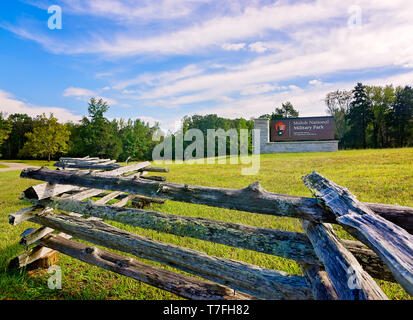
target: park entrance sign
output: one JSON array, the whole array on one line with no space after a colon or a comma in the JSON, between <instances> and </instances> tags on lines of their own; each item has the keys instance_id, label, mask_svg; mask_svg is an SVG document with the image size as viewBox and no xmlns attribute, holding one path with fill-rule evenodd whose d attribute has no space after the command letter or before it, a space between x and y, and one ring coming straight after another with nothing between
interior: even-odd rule
<instances>
[{"instance_id":1,"label":"park entrance sign","mask_svg":"<svg viewBox=\"0 0 413 320\"><path fill-rule=\"evenodd\" d=\"M256 135L254 139L253 148L253 154L292 152L331 152L338 151L338 141L334 139L334 117L321 116L319 117L289 118L272 120L266 119L255 119L254 122Z\"/></svg>"},{"instance_id":2,"label":"park entrance sign","mask_svg":"<svg viewBox=\"0 0 413 320\"><path fill-rule=\"evenodd\" d=\"M334 117L304 117L302 118L289 118L270 120L270 142L285 141L294 141L317 140L334 140Z\"/></svg>"}]
</instances>

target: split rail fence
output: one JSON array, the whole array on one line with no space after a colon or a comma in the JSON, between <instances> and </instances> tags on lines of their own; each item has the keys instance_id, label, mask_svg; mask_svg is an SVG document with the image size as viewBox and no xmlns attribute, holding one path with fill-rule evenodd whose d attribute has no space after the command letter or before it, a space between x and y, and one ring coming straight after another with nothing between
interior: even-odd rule
<instances>
[{"instance_id":1,"label":"split rail fence","mask_svg":"<svg viewBox=\"0 0 413 320\"><path fill-rule=\"evenodd\" d=\"M373 278L397 282L413 296L413 208L361 202L349 191L315 172L302 177L305 184L316 198L309 198L277 194L266 191L256 182L243 189L216 188L166 182L165 177L147 176L147 172L168 172L168 168L152 168L149 162L120 166L111 159L87 158L61 158L57 170L28 168L22 171L21 177L47 182L24 190L22 197L35 205L8 216L12 226L27 220L41 225L40 229L29 229L22 234L21 245L37 245L11 261L10 267L21 268L50 255L54 250L85 262L132 278L189 299L313 299L378 300L387 298ZM150 239L109 225L103 219L180 236L185 236L290 259L298 261L304 276L294 275L233 260L210 256L202 252ZM150 202L161 203L170 200L269 215L299 218L306 233L291 232L199 218L168 214L144 209ZM92 246L73 241L71 237L161 263L200 277L196 278L153 266ZM337 235L330 224L339 224L359 241L342 240ZM111 206L106 203L116 198L120 200ZM83 200L101 195L98 200ZM134 207L124 207L131 200Z\"/></svg>"}]
</instances>

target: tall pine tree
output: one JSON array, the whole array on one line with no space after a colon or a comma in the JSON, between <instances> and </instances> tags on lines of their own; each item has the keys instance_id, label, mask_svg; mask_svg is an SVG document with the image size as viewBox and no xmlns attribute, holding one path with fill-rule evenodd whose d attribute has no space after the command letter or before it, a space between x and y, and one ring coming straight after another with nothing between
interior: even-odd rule
<instances>
[{"instance_id":1,"label":"tall pine tree","mask_svg":"<svg viewBox=\"0 0 413 320\"><path fill-rule=\"evenodd\" d=\"M413 111L413 90L411 86L407 86L402 89L397 91L396 96L396 101L393 108L392 113L392 117L394 122L395 132L395 136L398 146L401 147L405 146L408 140L410 133L408 130L409 125L412 121Z\"/></svg>"},{"instance_id":2,"label":"tall pine tree","mask_svg":"<svg viewBox=\"0 0 413 320\"><path fill-rule=\"evenodd\" d=\"M371 102L366 91L366 87L362 83L358 83L352 92L353 94L353 99L350 105L348 113L347 118L351 127L352 135L352 139L357 146L359 140L362 147L366 150L367 144L367 135L366 133L368 124L372 121L373 117Z\"/></svg>"},{"instance_id":3,"label":"tall pine tree","mask_svg":"<svg viewBox=\"0 0 413 320\"><path fill-rule=\"evenodd\" d=\"M121 141L118 133L119 131L117 120L110 121L103 115L108 111L109 107L107 103L102 99L91 98L89 104L88 110L89 114L89 118L83 117L82 121L81 133L80 133L82 141L82 154L105 158L117 159L122 151Z\"/></svg>"}]
</instances>

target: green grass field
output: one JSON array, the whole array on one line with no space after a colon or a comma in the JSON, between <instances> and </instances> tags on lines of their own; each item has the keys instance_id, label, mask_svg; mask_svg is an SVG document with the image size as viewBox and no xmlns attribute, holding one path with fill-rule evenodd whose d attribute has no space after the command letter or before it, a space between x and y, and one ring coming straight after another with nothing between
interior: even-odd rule
<instances>
[{"instance_id":1,"label":"green grass field","mask_svg":"<svg viewBox=\"0 0 413 320\"><path fill-rule=\"evenodd\" d=\"M257 180L266 190L278 193L303 196L312 196L301 180L302 176L315 170L352 191L361 201L413 206L413 148L403 149L344 151L333 153L289 154L265 155L261 156L261 170L257 176L241 176L241 168L246 165L199 165L177 164L169 165L168 181L173 182L219 187L242 188ZM139 282L86 264L60 254L58 264L63 270L63 286L61 290L50 290L47 286L48 273L44 270L26 271L7 271L7 265L10 259L23 252L24 248L18 245L20 235L26 228L39 226L26 222L14 228L8 224L7 215L30 204L19 201L18 197L24 189L38 182L19 178L19 171L0 172L0 299L179 299L175 295L162 291ZM299 267L294 261L208 242L112 223L116 226L156 240L175 244L205 252L211 255L242 261L295 274L301 274ZM301 223L296 219L284 218L168 201L165 205L154 205L153 209L164 212L246 224L263 227L302 232ZM388 282L379 281L381 288L392 299L412 299L399 285ZM337 227L336 229L341 237L350 238L344 231ZM33 165L44 165L46 162L24 161ZM144 261L158 266L160 264Z\"/></svg>"}]
</instances>

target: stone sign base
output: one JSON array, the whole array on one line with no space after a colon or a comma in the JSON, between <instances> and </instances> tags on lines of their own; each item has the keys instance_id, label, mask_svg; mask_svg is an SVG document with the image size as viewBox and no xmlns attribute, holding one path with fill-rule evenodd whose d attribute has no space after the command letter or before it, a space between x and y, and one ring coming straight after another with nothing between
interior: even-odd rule
<instances>
[{"instance_id":1,"label":"stone sign base","mask_svg":"<svg viewBox=\"0 0 413 320\"><path fill-rule=\"evenodd\" d=\"M273 153L288 153L288 152L292 153L303 152L334 152L338 151L338 140L333 140L331 141L308 141L286 142L269 142L264 144L260 146L260 154Z\"/></svg>"},{"instance_id":2,"label":"stone sign base","mask_svg":"<svg viewBox=\"0 0 413 320\"><path fill-rule=\"evenodd\" d=\"M269 125L269 119L255 119L255 129L260 130L260 139L254 139L253 150L253 154L280 153L285 153L289 152L293 153L302 152L334 152L338 151L338 140L318 141L296 141L274 142L270 142Z\"/></svg>"}]
</instances>

